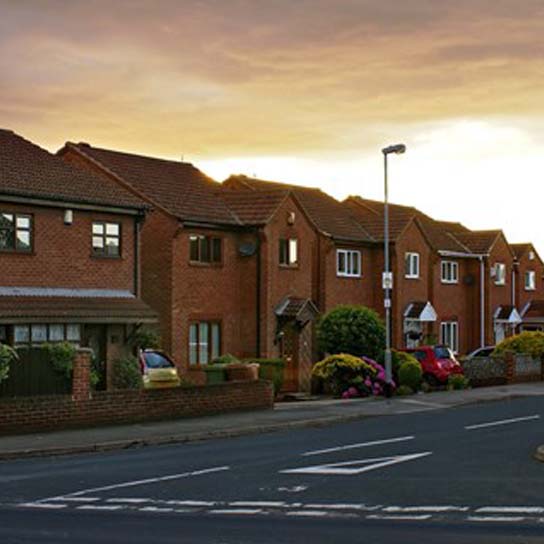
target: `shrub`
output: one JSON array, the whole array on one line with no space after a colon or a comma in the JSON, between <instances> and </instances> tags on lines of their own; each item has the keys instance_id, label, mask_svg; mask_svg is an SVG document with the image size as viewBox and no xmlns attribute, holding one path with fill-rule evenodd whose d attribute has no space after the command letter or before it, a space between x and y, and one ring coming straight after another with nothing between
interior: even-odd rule
<instances>
[{"instance_id":1,"label":"shrub","mask_svg":"<svg viewBox=\"0 0 544 544\"><path fill-rule=\"evenodd\" d=\"M511 352L519 354L526 354L536 358L541 358L544 354L544 332L536 331L526 331L519 334L507 338L497 345L492 355L503 355L507 352Z\"/></svg>"},{"instance_id":2,"label":"shrub","mask_svg":"<svg viewBox=\"0 0 544 544\"><path fill-rule=\"evenodd\" d=\"M417 362L417 359L411 354L394 349L391 349L392 376L395 382L398 382L398 371L401 365L405 362ZM385 350L380 355L379 359L380 364L385 365Z\"/></svg>"},{"instance_id":3,"label":"shrub","mask_svg":"<svg viewBox=\"0 0 544 544\"><path fill-rule=\"evenodd\" d=\"M160 348L161 342L160 335L156 330L146 327L142 327L137 329L130 337L130 342L131 347L138 349L156 349Z\"/></svg>"},{"instance_id":4,"label":"shrub","mask_svg":"<svg viewBox=\"0 0 544 544\"><path fill-rule=\"evenodd\" d=\"M229 353L222 355L213 359L212 358L211 364L225 364L238 363L240 362L238 358Z\"/></svg>"},{"instance_id":5,"label":"shrub","mask_svg":"<svg viewBox=\"0 0 544 544\"><path fill-rule=\"evenodd\" d=\"M376 312L364 306L350 305L341 305L328 312L319 322L317 328L317 336L319 347L324 353L341 353L359 356L364 354L374 359L379 356L385 346L385 328L383 323Z\"/></svg>"},{"instance_id":6,"label":"shrub","mask_svg":"<svg viewBox=\"0 0 544 544\"><path fill-rule=\"evenodd\" d=\"M401 386L404 385L410 387L412 390L417 391L421 383L422 379L422 371L421 364L416 360L412 361L407 361L401 364L398 372L399 376L399 383Z\"/></svg>"},{"instance_id":7,"label":"shrub","mask_svg":"<svg viewBox=\"0 0 544 544\"><path fill-rule=\"evenodd\" d=\"M56 372L63 374L66 379L71 379L73 370L73 365L76 353L76 349L74 345L67 342L60 342L62 343L48 344L44 344L43 347L48 353L52 365Z\"/></svg>"},{"instance_id":8,"label":"shrub","mask_svg":"<svg viewBox=\"0 0 544 544\"><path fill-rule=\"evenodd\" d=\"M283 384L284 378L284 371L285 363L283 359L249 358L243 360L243 364L250 364L254 363L259 364L259 378L262 379L272 381L274 388L274 393L278 394Z\"/></svg>"},{"instance_id":9,"label":"shrub","mask_svg":"<svg viewBox=\"0 0 544 544\"><path fill-rule=\"evenodd\" d=\"M0 383L9 377L9 373L11 364L19 360L19 357L16 351L11 347L5 344L0 344Z\"/></svg>"},{"instance_id":10,"label":"shrub","mask_svg":"<svg viewBox=\"0 0 544 544\"><path fill-rule=\"evenodd\" d=\"M372 359L365 357L360 358L349 354L338 354L329 356L315 365L312 371L313 375L323 380L330 388L333 394L347 398L355 396L380 395L384 393L385 377L385 372L382 366Z\"/></svg>"},{"instance_id":11,"label":"shrub","mask_svg":"<svg viewBox=\"0 0 544 544\"><path fill-rule=\"evenodd\" d=\"M406 385L401 385L397 388L396 393L396 395L401 396L411 395L414 394L414 390L410 387Z\"/></svg>"},{"instance_id":12,"label":"shrub","mask_svg":"<svg viewBox=\"0 0 544 544\"><path fill-rule=\"evenodd\" d=\"M469 387L469 380L460 374L453 374L448 377L447 388L449 390L460 390L465 389Z\"/></svg>"},{"instance_id":13,"label":"shrub","mask_svg":"<svg viewBox=\"0 0 544 544\"><path fill-rule=\"evenodd\" d=\"M137 358L129 356L115 360L113 364L112 381L115 388L120 389L138 389L142 387L142 380L139 363Z\"/></svg>"}]
</instances>

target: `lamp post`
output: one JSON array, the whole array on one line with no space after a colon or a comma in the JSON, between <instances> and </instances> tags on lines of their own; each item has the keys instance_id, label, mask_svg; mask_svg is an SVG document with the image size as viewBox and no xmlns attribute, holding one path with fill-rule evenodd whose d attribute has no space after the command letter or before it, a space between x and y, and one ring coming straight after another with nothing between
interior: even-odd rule
<instances>
[{"instance_id":1,"label":"lamp post","mask_svg":"<svg viewBox=\"0 0 544 544\"><path fill-rule=\"evenodd\" d=\"M389 385L392 379L391 344L391 290L393 286L393 276L390 270L389 253L389 220L388 197L388 154L404 154L407 147L403 144L396 144L381 149L384 156L384 271L382 280L384 291L385 323L386 331L385 368L386 376L386 395L390 397L391 391Z\"/></svg>"}]
</instances>

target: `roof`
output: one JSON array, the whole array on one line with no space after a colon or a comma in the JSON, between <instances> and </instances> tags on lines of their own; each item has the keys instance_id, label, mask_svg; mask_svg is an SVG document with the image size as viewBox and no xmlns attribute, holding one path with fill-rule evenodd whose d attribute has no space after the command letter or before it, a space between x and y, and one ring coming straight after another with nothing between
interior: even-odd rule
<instances>
[{"instance_id":1,"label":"roof","mask_svg":"<svg viewBox=\"0 0 544 544\"><path fill-rule=\"evenodd\" d=\"M72 166L53 154L9 130L0 129L0 194L46 200L121 208L144 209L146 206L143 200L111 181L106 183L99 175Z\"/></svg>"},{"instance_id":2,"label":"roof","mask_svg":"<svg viewBox=\"0 0 544 544\"><path fill-rule=\"evenodd\" d=\"M472 252L478 254L487 254L490 252L498 237L502 235L502 230L484 230L480 231L459 232L455 234L455 237L462 243Z\"/></svg>"},{"instance_id":3,"label":"roof","mask_svg":"<svg viewBox=\"0 0 544 544\"><path fill-rule=\"evenodd\" d=\"M60 153L72 149L101 167L106 174L112 175L140 194L181 220L226 225L237 225L238 221L222 199L217 195L220 184L206 175L190 163L182 162L150 157L94 147L84 143L73 144L68 142Z\"/></svg>"},{"instance_id":4,"label":"roof","mask_svg":"<svg viewBox=\"0 0 544 544\"><path fill-rule=\"evenodd\" d=\"M515 244L509 244L517 260L520 260L523 256L526 253L531 250L533 246L532 245L531 243L519 243Z\"/></svg>"},{"instance_id":5,"label":"roof","mask_svg":"<svg viewBox=\"0 0 544 544\"><path fill-rule=\"evenodd\" d=\"M544 300L532 300L526 304L520 313L523 321L533 321L544 322Z\"/></svg>"},{"instance_id":6,"label":"roof","mask_svg":"<svg viewBox=\"0 0 544 544\"><path fill-rule=\"evenodd\" d=\"M494 320L497 322L505 322L513 324L519 324L522 320L516 308L512 305L501 305L496 308L494 315Z\"/></svg>"},{"instance_id":7,"label":"roof","mask_svg":"<svg viewBox=\"0 0 544 544\"><path fill-rule=\"evenodd\" d=\"M141 300L135 297L94 297L13 295L11 296L0 296L0 322L9 324L16 323L49 323L53 322L72 323L134 323L157 322L157 314Z\"/></svg>"},{"instance_id":8,"label":"roof","mask_svg":"<svg viewBox=\"0 0 544 544\"><path fill-rule=\"evenodd\" d=\"M344 206L334 198L317 188L304 187L296 185L251 178L244 175L229 176L223 183L224 190L230 190L234 189L250 191L254 193L265 191L292 191L299 204L309 219L320 232L335 239L347 241L370 242L374 241L373 237L346 212Z\"/></svg>"},{"instance_id":9,"label":"roof","mask_svg":"<svg viewBox=\"0 0 544 544\"><path fill-rule=\"evenodd\" d=\"M272 217L278 208L288 196L291 192L286 190L258 191L258 192L243 190L230 189L221 191L221 195L230 210L243 225L265 225Z\"/></svg>"},{"instance_id":10,"label":"roof","mask_svg":"<svg viewBox=\"0 0 544 544\"><path fill-rule=\"evenodd\" d=\"M434 322L437 318L437 314L434 308L430 302L416 301L409 303L404 312L404 318L409 319L416 320L424 322Z\"/></svg>"},{"instance_id":11,"label":"roof","mask_svg":"<svg viewBox=\"0 0 544 544\"><path fill-rule=\"evenodd\" d=\"M301 323L306 323L314 319L319 313L318 309L310 299L291 297L285 297L282 301L275 309L275 313L278 318L293 319Z\"/></svg>"}]
</instances>

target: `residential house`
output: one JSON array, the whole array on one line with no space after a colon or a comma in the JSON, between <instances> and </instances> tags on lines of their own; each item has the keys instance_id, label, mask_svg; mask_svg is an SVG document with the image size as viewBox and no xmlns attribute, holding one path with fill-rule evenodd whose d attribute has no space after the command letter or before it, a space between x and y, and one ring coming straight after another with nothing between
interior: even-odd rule
<instances>
[{"instance_id":1,"label":"residential house","mask_svg":"<svg viewBox=\"0 0 544 544\"><path fill-rule=\"evenodd\" d=\"M57 157L9 130L0 131L0 341L19 347L40 345L44 343L65 341L92 348L97 359L109 369L113 360L130 352L129 339L137 326L156 321L157 315L139 298L140 284L138 261L139 234L146 209L144 202L114 183L105 183L97 176L70 166ZM111 379L111 372L107 372L102 384Z\"/></svg>"}]
</instances>

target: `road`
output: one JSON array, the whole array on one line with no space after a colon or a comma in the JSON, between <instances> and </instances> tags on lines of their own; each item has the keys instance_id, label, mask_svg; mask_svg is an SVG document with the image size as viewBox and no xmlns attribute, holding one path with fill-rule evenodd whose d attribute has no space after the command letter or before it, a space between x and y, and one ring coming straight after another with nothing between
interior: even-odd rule
<instances>
[{"instance_id":1,"label":"road","mask_svg":"<svg viewBox=\"0 0 544 544\"><path fill-rule=\"evenodd\" d=\"M454 408L377 418L316 429L308 428L268 434L171 446L160 446L112 453L4 462L0 464L0 543L25 542L184 542L237 543L328 542L509 543L544 543L544 465L532 459L536 446L544 442L544 402L537 397Z\"/></svg>"}]
</instances>

